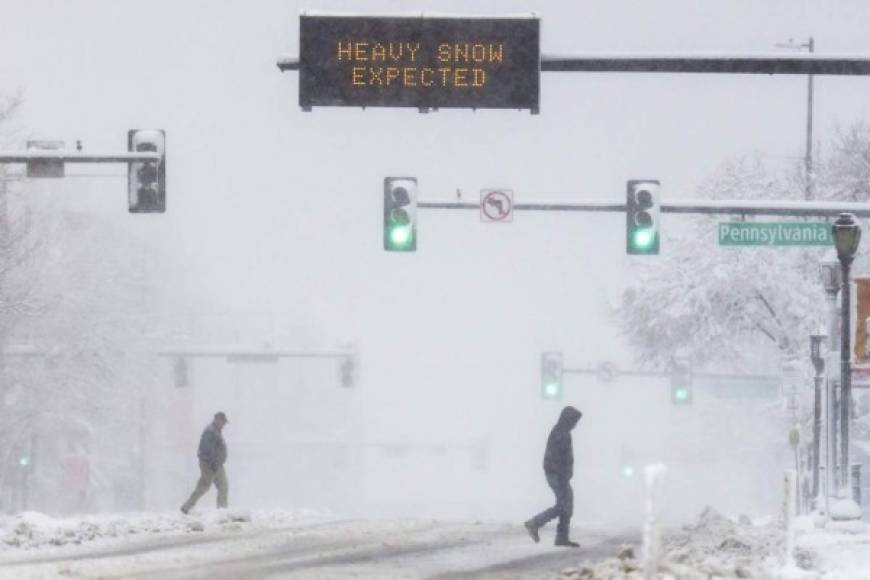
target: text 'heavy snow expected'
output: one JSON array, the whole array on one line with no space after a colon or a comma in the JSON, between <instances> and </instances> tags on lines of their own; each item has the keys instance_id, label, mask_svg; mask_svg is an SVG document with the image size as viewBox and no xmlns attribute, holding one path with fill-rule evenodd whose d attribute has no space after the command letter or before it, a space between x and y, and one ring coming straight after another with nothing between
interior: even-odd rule
<instances>
[{"instance_id":1,"label":"text 'heavy snow expected'","mask_svg":"<svg viewBox=\"0 0 870 580\"><path fill-rule=\"evenodd\" d=\"M425 108L454 107L537 109L539 98L539 20L532 18L392 18L333 16L303 16L300 27L300 105L304 107L319 106L399 106Z\"/></svg>"}]
</instances>

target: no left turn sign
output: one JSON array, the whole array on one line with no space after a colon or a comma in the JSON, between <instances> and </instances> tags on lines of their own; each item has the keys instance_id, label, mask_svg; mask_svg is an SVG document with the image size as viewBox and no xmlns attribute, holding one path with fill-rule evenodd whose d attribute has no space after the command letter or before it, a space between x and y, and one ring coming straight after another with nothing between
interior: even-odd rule
<instances>
[{"instance_id":1,"label":"no left turn sign","mask_svg":"<svg viewBox=\"0 0 870 580\"><path fill-rule=\"evenodd\" d=\"M482 189L480 196L480 211L481 221L486 222L511 222L513 218L513 191L508 189Z\"/></svg>"}]
</instances>

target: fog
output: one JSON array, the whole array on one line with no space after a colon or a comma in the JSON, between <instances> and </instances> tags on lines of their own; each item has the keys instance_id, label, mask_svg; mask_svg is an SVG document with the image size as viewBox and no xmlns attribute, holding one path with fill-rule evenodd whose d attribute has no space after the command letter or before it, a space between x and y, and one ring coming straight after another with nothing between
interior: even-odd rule
<instances>
[{"instance_id":1,"label":"fog","mask_svg":"<svg viewBox=\"0 0 870 580\"><path fill-rule=\"evenodd\" d=\"M141 300L114 301L95 316L109 326L137 320L136 344L117 344L135 377L115 373L113 382L128 385L133 412L122 425L96 427L91 439L132 465L137 493L115 495L109 473L89 510L177 509L196 481L196 441L216 410L226 411L230 504L249 507L310 508L350 516L522 520L552 501L540 467L546 438L563 405L572 404L585 414L574 434L576 518L636 524L643 509L643 478L623 475L624 464L668 463L667 513L672 520L688 519L709 504L734 513L775 512L788 457L787 433L767 418L778 403L767 399L723 399L699 386L691 408L671 405L666 377L620 377L608 383L591 374L566 375L563 401L543 401L540 392L540 353L561 350L568 368L594 367L605 360L633 369L633 356L610 316L613 304L641 258L626 257L623 214L520 212L510 224L481 223L478 211L419 210L417 252L405 254L382 251L383 177L416 176L423 201L478 201L480 188L511 187L518 201L607 199L620 203L627 178L659 178L666 199L691 198L698 184L728 158L758 152L775 164L791 164L804 153L805 77L542 74L541 112L444 110L428 115L405 109L298 108L298 73L279 73L275 60L298 55L298 13L305 8L373 14L390 12L535 13L542 19L542 52L773 52L775 43L814 35L819 53L868 53L868 7L858 2L735 2L703 7L691 2L437 2L284 2L232 3L155 1L137 5L100 0L87 3L48 2L3 3L5 29L0 42L0 93L22 95L23 105L4 136L14 150L28 138L82 140L85 152L123 152L129 128L163 128L167 136L167 213L160 215L129 215L123 167L67 167L68 179L15 183L16 203L45 215L83 215L101 225L91 249L114 257L94 266L97 278L114 279L122 261ZM344 388L336 360L283 358L276 362L235 362L216 357L189 359L189 385L175 387L172 360L159 351L221 346L307 352L357 350L356 384ZM870 81L862 78L816 79L816 126L819 134L868 115ZM56 337L12 330L7 343L53 343ZM687 218L665 215L661 229L678 232ZM79 273L69 267L60 271L72 288ZM80 333L96 332L83 317ZM70 252L82 241L67 235Z\"/></svg>"}]
</instances>

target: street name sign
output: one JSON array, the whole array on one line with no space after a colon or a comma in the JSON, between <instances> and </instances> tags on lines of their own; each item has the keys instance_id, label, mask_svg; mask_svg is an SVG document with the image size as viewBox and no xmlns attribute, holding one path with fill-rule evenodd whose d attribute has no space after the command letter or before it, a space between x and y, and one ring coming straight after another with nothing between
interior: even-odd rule
<instances>
[{"instance_id":1,"label":"street name sign","mask_svg":"<svg viewBox=\"0 0 870 580\"><path fill-rule=\"evenodd\" d=\"M831 224L823 222L723 222L718 225L718 233L719 245L724 246L829 246L833 244L831 232Z\"/></svg>"},{"instance_id":2,"label":"street name sign","mask_svg":"<svg viewBox=\"0 0 870 580\"><path fill-rule=\"evenodd\" d=\"M540 79L540 20L534 17L497 17L493 18L342 16L301 15L300 19L299 104L306 109L316 106L451 108L502 108L538 110Z\"/></svg>"},{"instance_id":3,"label":"street name sign","mask_svg":"<svg viewBox=\"0 0 870 580\"><path fill-rule=\"evenodd\" d=\"M751 399L776 400L780 395L781 386L775 382L730 381L722 380L720 381L712 381L708 384L696 386L697 390L707 391L711 393L714 397L722 399Z\"/></svg>"}]
</instances>

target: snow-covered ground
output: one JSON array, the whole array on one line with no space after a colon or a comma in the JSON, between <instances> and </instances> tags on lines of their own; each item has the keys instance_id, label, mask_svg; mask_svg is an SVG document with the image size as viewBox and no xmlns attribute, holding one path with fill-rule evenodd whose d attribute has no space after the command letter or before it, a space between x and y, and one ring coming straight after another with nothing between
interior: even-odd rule
<instances>
[{"instance_id":1,"label":"snow-covered ground","mask_svg":"<svg viewBox=\"0 0 870 580\"><path fill-rule=\"evenodd\" d=\"M656 579L698 580L712 578L741 578L821 580L870 580L870 533L861 526L817 527L809 516L797 520L797 543L793 556L794 564L786 565L785 552L785 535L782 523L771 517L754 520L744 517L732 519L708 509L691 525L665 533L663 556ZM635 550L624 550L622 554L596 562L585 562L580 566L564 570L559 580L589 579L644 579L642 567Z\"/></svg>"},{"instance_id":2,"label":"snow-covered ground","mask_svg":"<svg viewBox=\"0 0 870 580\"><path fill-rule=\"evenodd\" d=\"M56 520L42 514L28 513L1 521L0 578L176 578L259 578L263 577L326 578L353 577L366 579L491 577L498 578L554 578L563 569L576 564L583 553L599 559L617 552L620 543L637 541L637 534L586 526L575 535L585 547L580 551L553 547L553 530L546 530L540 544L533 544L520 523L462 522L423 520L343 520L317 513L257 512L248 513L229 510L184 516L180 514L132 514Z\"/></svg>"},{"instance_id":3,"label":"snow-covered ground","mask_svg":"<svg viewBox=\"0 0 870 580\"><path fill-rule=\"evenodd\" d=\"M57 519L38 512L24 512L14 517L0 516L0 555L7 555L13 551L31 552L48 547L76 546L89 543L112 544L111 540L124 541L144 536L179 537L196 532L214 532L236 530L251 527L264 528L286 526L300 519L300 515L287 512L265 512L257 515L257 524L252 524L253 514L240 510L220 510L184 517L179 514L157 513L90 515L76 518Z\"/></svg>"},{"instance_id":4,"label":"snow-covered ground","mask_svg":"<svg viewBox=\"0 0 870 580\"><path fill-rule=\"evenodd\" d=\"M639 532L611 529L577 521L574 535L582 544L580 551L552 547L552 530L545 530L540 544L533 544L518 523L448 522L425 520L344 520L311 511L208 511L190 516L165 513L119 514L60 519L33 512L0 518L0 578L263 578L324 578L353 577L367 579L418 578L529 578L590 579L643 578ZM870 533L816 528L809 518L800 519L794 567L784 567L785 533L777 519L728 518L708 508L692 524L663 533L662 561L656 578L692 579L729 578L870 580Z\"/></svg>"}]
</instances>

